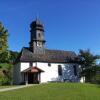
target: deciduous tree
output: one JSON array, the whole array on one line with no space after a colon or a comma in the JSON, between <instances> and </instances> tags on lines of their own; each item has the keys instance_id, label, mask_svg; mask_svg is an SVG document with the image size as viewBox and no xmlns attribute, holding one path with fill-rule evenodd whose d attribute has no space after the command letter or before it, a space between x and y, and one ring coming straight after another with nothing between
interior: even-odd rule
<instances>
[{"instance_id":1,"label":"deciduous tree","mask_svg":"<svg viewBox=\"0 0 100 100\"><path fill-rule=\"evenodd\" d=\"M81 68L82 70L80 75L82 76L86 76L85 77L86 82L90 82L92 78L95 74L97 66L96 64L96 60L100 58L100 56L98 55L94 55L89 51L91 50L80 50L79 52L79 56L81 60L80 59Z\"/></svg>"}]
</instances>

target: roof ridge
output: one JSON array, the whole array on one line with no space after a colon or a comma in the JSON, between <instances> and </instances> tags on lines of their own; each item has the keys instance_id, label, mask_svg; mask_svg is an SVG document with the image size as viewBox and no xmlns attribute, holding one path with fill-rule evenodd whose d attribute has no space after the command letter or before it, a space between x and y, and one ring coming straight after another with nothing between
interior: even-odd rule
<instances>
[{"instance_id":1,"label":"roof ridge","mask_svg":"<svg viewBox=\"0 0 100 100\"><path fill-rule=\"evenodd\" d=\"M70 51L64 50L52 49L46 49L44 50L53 51L58 51L67 52L71 52L76 53L74 51Z\"/></svg>"}]
</instances>

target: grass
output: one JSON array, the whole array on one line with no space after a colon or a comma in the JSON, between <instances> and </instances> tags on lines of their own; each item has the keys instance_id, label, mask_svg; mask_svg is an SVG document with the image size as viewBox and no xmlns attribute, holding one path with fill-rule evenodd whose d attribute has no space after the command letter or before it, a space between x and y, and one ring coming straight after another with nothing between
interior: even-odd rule
<instances>
[{"instance_id":1,"label":"grass","mask_svg":"<svg viewBox=\"0 0 100 100\"><path fill-rule=\"evenodd\" d=\"M0 89L7 88L13 87L11 86L0 86Z\"/></svg>"},{"instance_id":2,"label":"grass","mask_svg":"<svg viewBox=\"0 0 100 100\"><path fill-rule=\"evenodd\" d=\"M7 88L17 87L19 85L13 85L9 86L0 86L0 89Z\"/></svg>"},{"instance_id":3,"label":"grass","mask_svg":"<svg viewBox=\"0 0 100 100\"><path fill-rule=\"evenodd\" d=\"M1 92L0 95L0 100L100 100L100 87L96 85L88 84L71 83L48 83L50 84L45 84L37 85L21 89L17 90L9 91L5 92Z\"/></svg>"}]
</instances>

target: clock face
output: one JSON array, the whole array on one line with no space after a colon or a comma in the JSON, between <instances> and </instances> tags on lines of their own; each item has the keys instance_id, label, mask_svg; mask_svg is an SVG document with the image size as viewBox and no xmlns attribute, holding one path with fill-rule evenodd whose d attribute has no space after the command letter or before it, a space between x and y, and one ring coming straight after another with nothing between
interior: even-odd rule
<instances>
[{"instance_id":1,"label":"clock face","mask_svg":"<svg viewBox=\"0 0 100 100\"><path fill-rule=\"evenodd\" d=\"M41 43L39 41L37 44L38 47L42 47Z\"/></svg>"}]
</instances>

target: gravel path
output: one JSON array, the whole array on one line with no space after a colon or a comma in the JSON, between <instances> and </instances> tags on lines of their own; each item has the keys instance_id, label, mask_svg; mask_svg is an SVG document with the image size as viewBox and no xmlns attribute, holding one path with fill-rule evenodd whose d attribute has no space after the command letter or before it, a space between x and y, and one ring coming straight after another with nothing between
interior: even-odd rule
<instances>
[{"instance_id":1,"label":"gravel path","mask_svg":"<svg viewBox=\"0 0 100 100\"><path fill-rule=\"evenodd\" d=\"M9 88L11 87L7 88L0 89L0 92L2 92L14 90L23 88L33 86L33 84L29 85L25 85L13 87Z\"/></svg>"}]
</instances>

